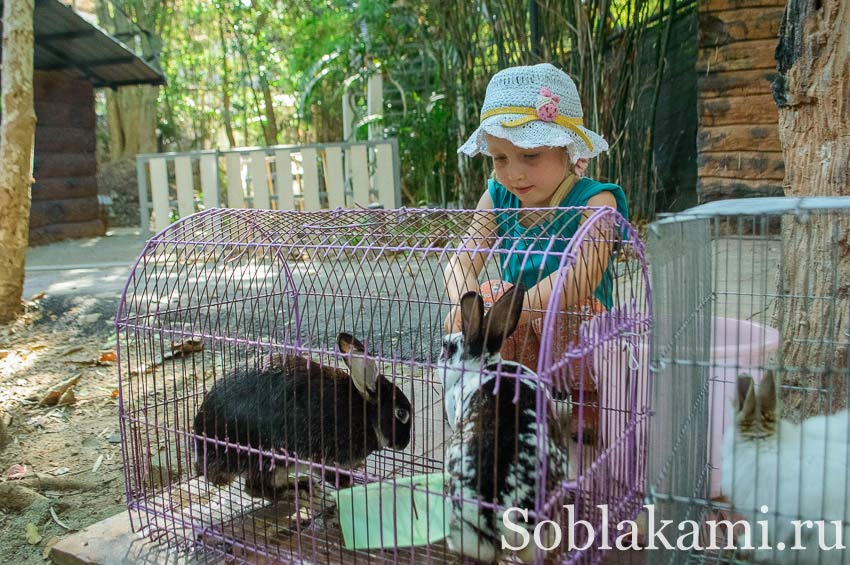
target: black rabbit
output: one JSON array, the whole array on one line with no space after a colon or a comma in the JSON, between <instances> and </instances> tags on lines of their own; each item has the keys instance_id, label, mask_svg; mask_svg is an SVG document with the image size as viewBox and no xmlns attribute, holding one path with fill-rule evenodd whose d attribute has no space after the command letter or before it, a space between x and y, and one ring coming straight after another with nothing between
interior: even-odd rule
<instances>
[{"instance_id":1,"label":"black rabbit","mask_svg":"<svg viewBox=\"0 0 850 565\"><path fill-rule=\"evenodd\" d=\"M229 484L238 475L245 475L245 491L252 496L274 499L278 489L289 487L293 476L304 477L307 473L272 459L268 452L283 452L301 459L349 469L361 465L370 454L381 448L405 449L410 440L412 423L412 406L405 394L380 373L374 360L367 358L362 343L349 334L340 333L336 342L351 373L296 356L277 356L269 366L259 369L237 370L217 382L207 394L194 420L196 455L196 471L216 485ZM217 439L264 452L250 452L231 446L223 446L204 438Z\"/></svg>"}]
</instances>

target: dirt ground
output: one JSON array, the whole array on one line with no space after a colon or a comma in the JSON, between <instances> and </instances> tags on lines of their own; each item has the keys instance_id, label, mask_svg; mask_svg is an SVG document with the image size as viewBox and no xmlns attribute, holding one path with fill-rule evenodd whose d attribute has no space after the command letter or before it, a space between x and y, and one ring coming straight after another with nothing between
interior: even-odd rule
<instances>
[{"instance_id":1,"label":"dirt ground","mask_svg":"<svg viewBox=\"0 0 850 565\"><path fill-rule=\"evenodd\" d=\"M0 328L0 407L5 409L11 443L0 452L0 557L7 563L43 563L50 547L63 536L124 510L124 489L118 425L117 370L114 360L115 342L108 305L95 306L82 299L53 299L48 296L36 296L28 303L26 312L14 323ZM79 380L64 395L47 393L53 386L78 376Z\"/></svg>"}]
</instances>

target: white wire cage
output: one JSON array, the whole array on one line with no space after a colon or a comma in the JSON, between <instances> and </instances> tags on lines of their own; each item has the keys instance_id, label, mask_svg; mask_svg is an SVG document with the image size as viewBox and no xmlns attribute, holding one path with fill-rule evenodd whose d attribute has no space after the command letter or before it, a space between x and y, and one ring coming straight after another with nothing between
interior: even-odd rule
<instances>
[{"instance_id":1,"label":"white wire cage","mask_svg":"<svg viewBox=\"0 0 850 565\"><path fill-rule=\"evenodd\" d=\"M847 441L850 325L850 197L764 198L715 202L651 223L648 240L655 321L652 343L653 413L647 475L648 502L655 505L656 519L693 520L701 529L697 543L657 554L659 562L690 562L849 563L850 554L840 549L825 552L817 545L819 529L804 526L797 535L793 521L838 520L846 543L850 513L850 478ZM751 527L752 550L744 548L747 527ZM835 530L825 531L828 546L834 542Z\"/></svg>"}]
</instances>

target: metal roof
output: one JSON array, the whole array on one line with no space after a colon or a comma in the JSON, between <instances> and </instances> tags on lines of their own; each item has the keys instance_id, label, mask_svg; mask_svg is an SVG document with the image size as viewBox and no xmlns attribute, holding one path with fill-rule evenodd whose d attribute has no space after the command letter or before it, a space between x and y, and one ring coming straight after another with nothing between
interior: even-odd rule
<instances>
[{"instance_id":1,"label":"metal roof","mask_svg":"<svg viewBox=\"0 0 850 565\"><path fill-rule=\"evenodd\" d=\"M115 87L139 84L166 84L164 75L139 57L124 44L97 26L89 22L58 0L36 0L34 12L34 67L38 70L76 69L88 78L95 87Z\"/></svg>"}]
</instances>

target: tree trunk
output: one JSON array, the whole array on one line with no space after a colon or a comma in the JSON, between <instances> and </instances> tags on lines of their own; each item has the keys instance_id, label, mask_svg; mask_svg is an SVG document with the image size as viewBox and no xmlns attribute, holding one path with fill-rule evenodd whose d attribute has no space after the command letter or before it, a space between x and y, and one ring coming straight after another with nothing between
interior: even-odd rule
<instances>
[{"instance_id":1,"label":"tree trunk","mask_svg":"<svg viewBox=\"0 0 850 565\"><path fill-rule=\"evenodd\" d=\"M266 144L269 146L277 144L279 136L276 117L274 109L273 98L266 75L261 70L260 77L260 83L263 94L265 115L266 120L265 129L265 134Z\"/></svg>"},{"instance_id":2,"label":"tree trunk","mask_svg":"<svg viewBox=\"0 0 850 565\"><path fill-rule=\"evenodd\" d=\"M30 208L30 187L32 183L32 156L36 118L33 103L33 18L34 0L5 1L3 9L2 80L2 120L0 127L0 217L0 324L14 319L21 309L21 299L23 291L25 256L28 240Z\"/></svg>"},{"instance_id":3,"label":"tree trunk","mask_svg":"<svg viewBox=\"0 0 850 565\"><path fill-rule=\"evenodd\" d=\"M123 86L114 91L110 90L106 92L107 120L110 139L110 159L116 161L125 158L133 158L140 153L157 152L157 103L159 86L141 85L138 86ZM159 69L159 56L161 49L161 41L153 23L157 18L156 10L147 9L142 2L125 2L121 10L114 9L106 2L98 2L97 7L98 22L112 34L125 41L138 33L138 26L142 26L145 32L141 36L142 58ZM135 26L128 17L128 12L137 19ZM141 15L145 21L139 20Z\"/></svg>"},{"instance_id":4,"label":"tree trunk","mask_svg":"<svg viewBox=\"0 0 850 565\"><path fill-rule=\"evenodd\" d=\"M110 138L111 160L115 161L125 158L133 158L140 153L152 153L157 151L156 127L157 123L157 107L158 87L147 85L121 87L115 91L107 91L106 96L109 134Z\"/></svg>"},{"instance_id":5,"label":"tree trunk","mask_svg":"<svg viewBox=\"0 0 850 565\"><path fill-rule=\"evenodd\" d=\"M779 132L785 163L785 192L787 196L829 196L850 195L850 99L847 88L850 83L850 4L845 0L788 0L776 52L779 74L773 85L774 97L779 108ZM848 405L848 346L850 326L850 213L785 218L782 231L784 252L779 281L779 294L783 297L777 306L777 324L783 337L780 364L788 369L783 383L809 389L785 391L785 412L794 419L837 410Z\"/></svg>"},{"instance_id":6,"label":"tree trunk","mask_svg":"<svg viewBox=\"0 0 850 565\"><path fill-rule=\"evenodd\" d=\"M219 24L218 29L220 42L222 50L222 63L223 75L222 79L223 107L222 118L230 148L237 147L232 125L231 114L230 83L228 60L227 43L224 36L224 29L223 12L219 10Z\"/></svg>"}]
</instances>

